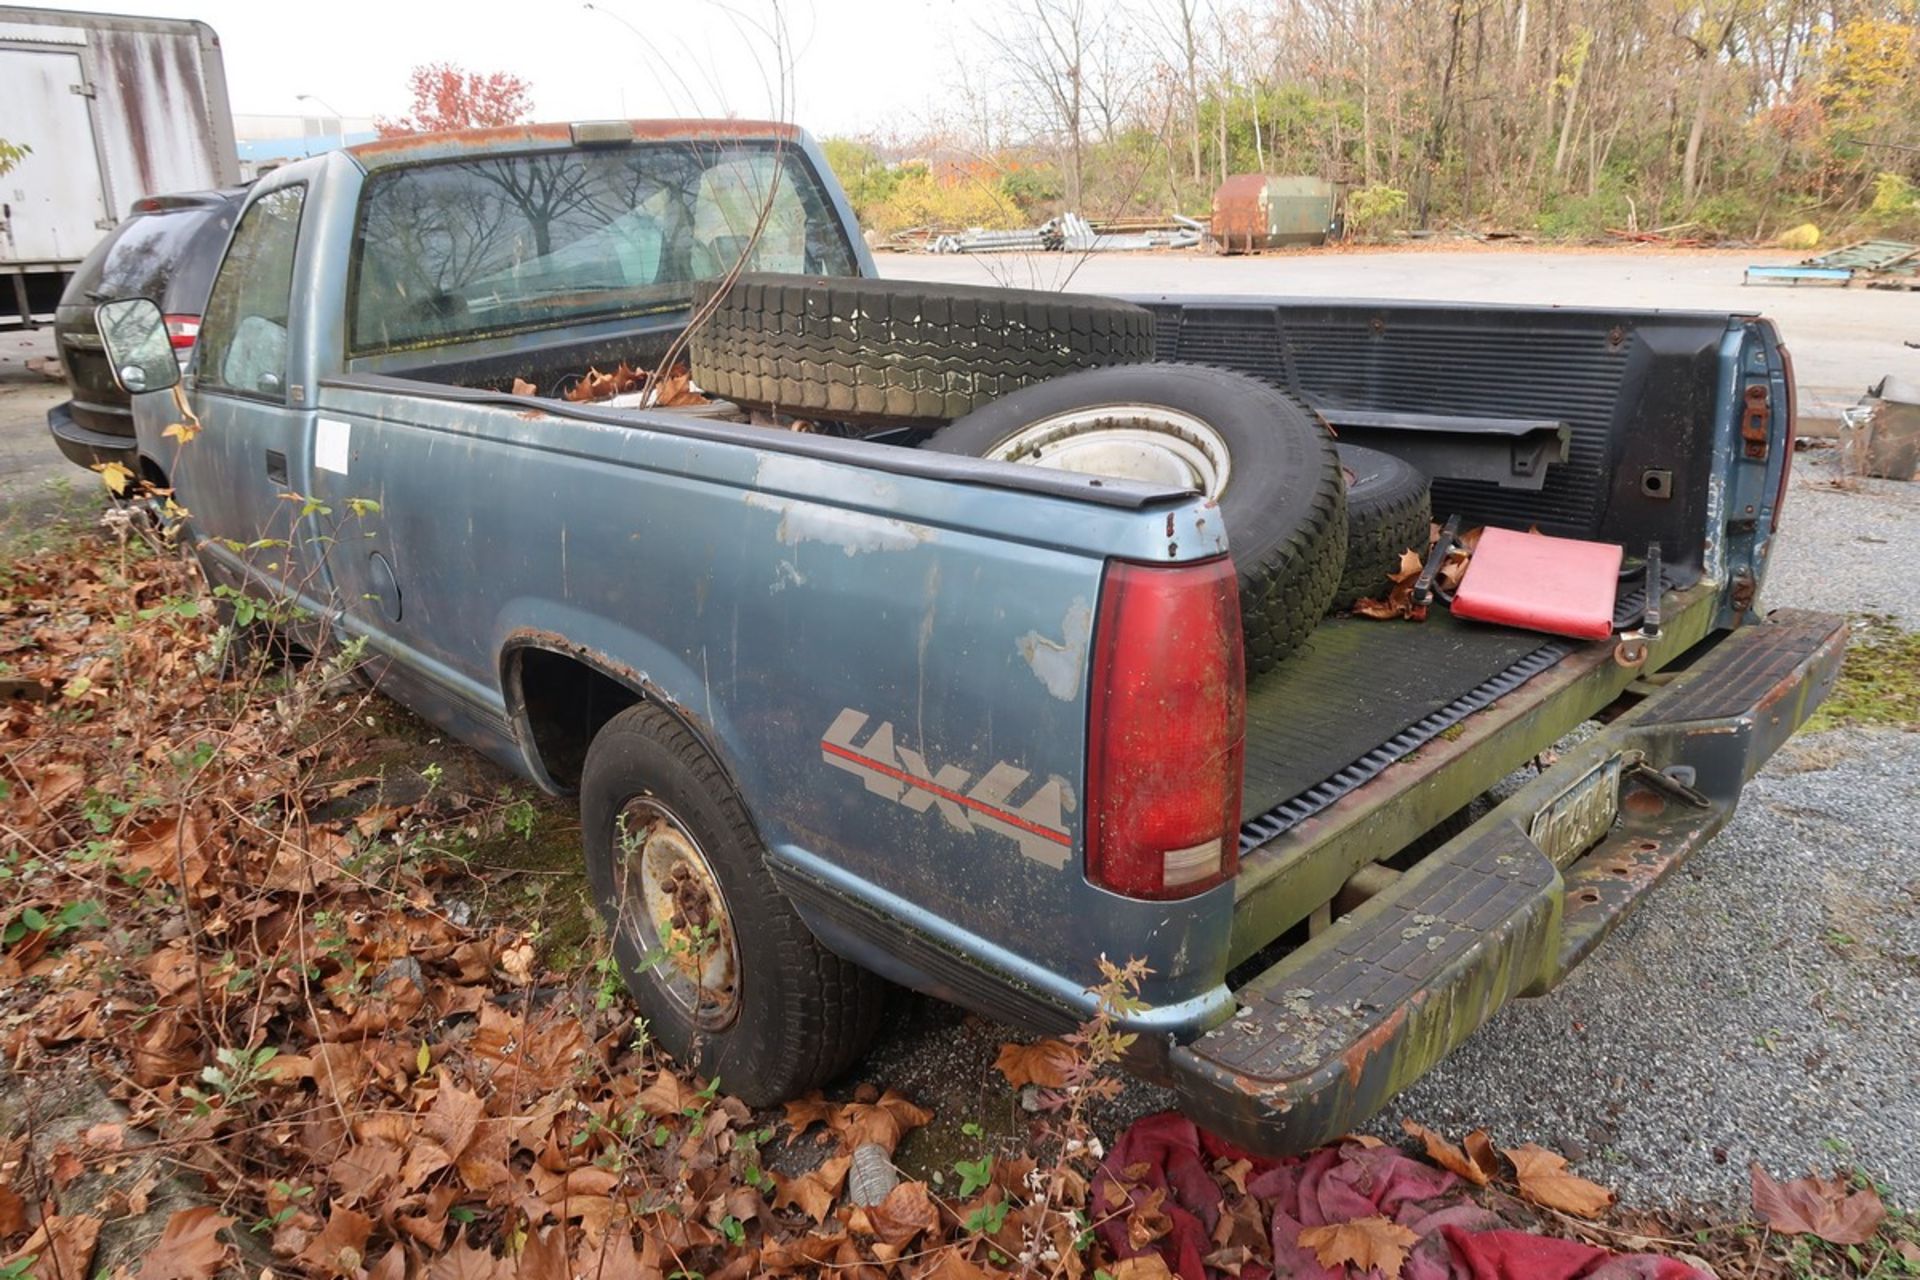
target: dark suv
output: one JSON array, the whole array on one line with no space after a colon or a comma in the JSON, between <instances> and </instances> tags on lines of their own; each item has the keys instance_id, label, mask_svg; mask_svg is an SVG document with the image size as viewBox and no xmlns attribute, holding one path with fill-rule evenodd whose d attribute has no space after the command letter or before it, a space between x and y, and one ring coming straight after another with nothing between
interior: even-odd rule
<instances>
[{"instance_id":1,"label":"dark suv","mask_svg":"<svg viewBox=\"0 0 1920 1280\"><path fill-rule=\"evenodd\" d=\"M243 187L150 197L135 202L128 217L106 236L78 267L62 295L55 318L55 341L73 398L48 410L48 426L66 458L84 467L112 460L138 472L136 443L129 396L116 385L95 323L94 308L101 301L129 297L149 297L163 310L172 345L183 366L192 349L216 267L247 188Z\"/></svg>"}]
</instances>

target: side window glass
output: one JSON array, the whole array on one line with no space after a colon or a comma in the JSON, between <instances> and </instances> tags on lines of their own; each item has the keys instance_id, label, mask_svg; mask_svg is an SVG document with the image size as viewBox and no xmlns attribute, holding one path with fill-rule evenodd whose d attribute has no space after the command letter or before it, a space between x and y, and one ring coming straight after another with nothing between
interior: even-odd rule
<instances>
[{"instance_id":1,"label":"side window glass","mask_svg":"<svg viewBox=\"0 0 1920 1280\"><path fill-rule=\"evenodd\" d=\"M206 308L199 342L198 385L203 388L228 390L244 395L284 401L287 376L288 323L294 260L305 186L292 186L263 194L244 213L217 276Z\"/></svg>"}]
</instances>

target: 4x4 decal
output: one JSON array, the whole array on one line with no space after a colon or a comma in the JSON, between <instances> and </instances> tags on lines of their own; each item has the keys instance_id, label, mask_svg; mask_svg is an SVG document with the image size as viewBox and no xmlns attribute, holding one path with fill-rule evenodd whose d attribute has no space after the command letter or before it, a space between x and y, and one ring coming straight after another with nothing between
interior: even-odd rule
<instances>
[{"instance_id":1,"label":"4x4 decal","mask_svg":"<svg viewBox=\"0 0 1920 1280\"><path fill-rule=\"evenodd\" d=\"M857 747L854 738L871 717L849 707L840 712L820 741L823 762L861 777L868 791L920 813L935 807L952 828L963 833L983 829L1011 838L1024 854L1056 870L1065 867L1073 841L1062 814L1070 804L1065 783L1057 777L1039 786L1023 804L1011 806L1010 795L1029 778L1029 772L1005 761L996 762L969 788L969 771L949 763L932 770L922 753L897 744L892 722L883 722Z\"/></svg>"}]
</instances>

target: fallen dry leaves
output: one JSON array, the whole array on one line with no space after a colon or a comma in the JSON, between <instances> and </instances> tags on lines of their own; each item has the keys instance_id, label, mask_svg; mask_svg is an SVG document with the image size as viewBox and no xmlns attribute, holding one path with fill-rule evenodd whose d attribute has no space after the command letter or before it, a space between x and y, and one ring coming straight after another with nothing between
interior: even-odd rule
<instances>
[{"instance_id":1,"label":"fallen dry leaves","mask_svg":"<svg viewBox=\"0 0 1920 1280\"><path fill-rule=\"evenodd\" d=\"M1493 1157L1493 1149L1485 1130L1475 1130L1466 1138L1464 1148L1454 1145L1437 1132L1409 1119L1402 1119L1403 1130L1422 1143L1428 1157L1441 1167L1479 1186L1486 1186L1498 1172L1498 1166Z\"/></svg>"},{"instance_id":2,"label":"fallen dry leaves","mask_svg":"<svg viewBox=\"0 0 1920 1280\"><path fill-rule=\"evenodd\" d=\"M1514 1169L1514 1186L1523 1198L1539 1205L1586 1218L1599 1217L1616 1201L1613 1191L1570 1172L1564 1156L1530 1142L1519 1147L1499 1149ZM1469 1133L1461 1145L1456 1145L1437 1132L1409 1119L1402 1119L1402 1129L1421 1143L1432 1162L1477 1186L1486 1186L1501 1178L1501 1166L1488 1132L1480 1128Z\"/></svg>"},{"instance_id":3,"label":"fallen dry leaves","mask_svg":"<svg viewBox=\"0 0 1920 1280\"><path fill-rule=\"evenodd\" d=\"M18 1276L25 1280L65 1280L91 1274L91 1264L102 1225L101 1218L89 1214L63 1215L49 1215L11 1252L0 1256L0 1275Z\"/></svg>"},{"instance_id":4,"label":"fallen dry leaves","mask_svg":"<svg viewBox=\"0 0 1920 1280\"><path fill-rule=\"evenodd\" d=\"M1539 1205L1583 1217L1594 1218L1605 1212L1616 1201L1614 1192L1568 1171L1566 1158L1529 1142L1519 1148L1501 1148L1502 1153L1514 1164L1518 1189L1523 1197Z\"/></svg>"},{"instance_id":5,"label":"fallen dry leaves","mask_svg":"<svg viewBox=\"0 0 1920 1280\"><path fill-rule=\"evenodd\" d=\"M1155 1184L1140 1141L1122 1134L1106 1160L1066 1100L1111 1097L1118 1079L1088 1073L1089 1033L1003 1048L996 1064L1011 1085L1037 1089L1036 1155L986 1151L986 1182L902 1180L876 1205L848 1201L852 1152L869 1144L891 1153L932 1115L901 1093L868 1086L761 1114L634 1044L631 1010L586 999L571 973L552 973L531 937L483 909L494 886L436 851L438 833L490 820L483 799L449 788L413 802L385 795L377 771L354 763L350 729L378 705L362 690L342 695L323 666L217 675L211 603L184 562L98 539L78 552L20 563L0 608L0 654L15 692L0 704L0 820L37 852L21 863L0 921L23 924L0 949L0 1050L18 1075L58 1061L104 1062L127 1119L83 1130L42 1172L58 1188L146 1143L193 1154L180 1175L222 1204L177 1211L138 1270L139 1280L200 1279L229 1264L237 1240L256 1239L285 1274L394 1280L836 1274L868 1280L974 1280L1023 1267L1066 1280L1161 1280L1182 1240L1181 1276L1270 1274L1276 1239L1394 1274L1410 1242L1360 1211L1288 1227L1275 1181L1314 1167L1361 1190L1389 1166L1414 1202L1460 1183L1373 1140L1276 1161L1182 1137L1178 1178ZM101 1219L57 1211L16 1176L19 1145L0 1142L0 1274L89 1276ZM1521 1195L1579 1214L1610 1198L1537 1147L1510 1150ZM1476 1130L1460 1147L1413 1125L1434 1163L1476 1184L1502 1178L1490 1139ZM1181 1199L1212 1187L1211 1228L1194 1237Z\"/></svg>"},{"instance_id":6,"label":"fallen dry leaves","mask_svg":"<svg viewBox=\"0 0 1920 1280\"><path fill-rule=\"evenodd\" d=\"M233 1224L233 1218L220 1215L213 1206L194 1206L171 1213L158 1241L149 1250L137 1275L137 1280L207 1280L218 1272L227 1260L229 1249L218 1233Z\"/></svg>"},{"instance_id":7,"label":"fallen dry leaves","mask_svg":"<svg viewBox=\"0 0 1920 1280\"><path fill-rule=\"evenodd\" d=\"M563 393L563 400L574 403L593 403L631 392L648 391L653 375L645 369L634 369L622 361L611 373L603 373L592 367ZM704 405L712 402L693 387L689 367L678 364L661 378L657 390L650 401L653 406L666 408ZM514 394L529 395L537 393L533 385L517 378L514 382Z\"/></svg>"},{"instance_id":8,"label":"fallen dry leaves","mask_svg":"<svg viewBox=\"0 0 1920 1280\"><path fill-rule=\"evenodd\" d=\"M994 1065L1015 1089L1031 1084L1046 1088L1058 1088L1066 1084L1069 1071L1075 1059L1071 1048L1059 1039L1046 1038L1029 1044L1006 1043L1001 1046Z\"/></svg>"},{"instance_id":9,"label":"fallen dry leaves","mask_svg":"<svg viewBox=\"0 0 1920 1280\"><path fill-rule=\"evenodd\" d=\"M1886 1208L1877 1193L1869 1188L1854 1188L1839 1178L1825 1179L1810 1175L1783 1184L1772 1177L1756 1162L1750 1168L1753 1209L1772 1230L1789 1235L1809 1234L1838 1245L1861 1245L1873 1238L1886 1218Z\"/></svg>"},{"instance_id":10,"label":"fallen dry leaves","mask_svg":"<svg viewBox=\"0 0 1920 1280\"><path fill-rule=\"evenodd\" d=\"M1302 1229L1298 1237L1300 1244L1314 1252L1323 1267L1333 1268L1349 1264L1363 1273L1374 1268L1389 1280L1400 1275L1410 1249L1419 1239L1417 1233L1384 1217L1375 1215L1346 1222Z\"/></svg>"},{"instance_id":11,"label":"fallen dry leaves","mask_svg":"<svg viewBox=\"0 0 1920 1280\"><path fill-rule=\"evenodd\" d=\"M1428 556L1441 539L1441 525L1433 524L1430 528L1427 548L1405 550L1396 569L1387 575L1384 585L1388 588L1381 596L1357 600L1350 610L1354 615L1377 620L1401 618L1417 621L1424 619L1427 607L1413 603L1413 589ZM1449 595L1457 589L1468 567L1483 530L1475 528L1459 534L1436 575L1435 587Z\"/></svg>"}]
</instances>

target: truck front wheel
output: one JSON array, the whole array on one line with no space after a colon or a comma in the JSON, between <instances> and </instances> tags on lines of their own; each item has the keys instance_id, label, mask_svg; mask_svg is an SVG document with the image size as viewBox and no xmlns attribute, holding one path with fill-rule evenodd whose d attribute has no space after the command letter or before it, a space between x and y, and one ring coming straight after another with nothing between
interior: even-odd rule
<instances>
[{"instance_id":1,"label":"truck front wheel","mask_svg":"<svg viewBox=\"0 0 1920 1280\"><path fill-rule=\"evenodd\" d=\"M820 947L764 866L765 851L737 794L711 754L687 727L660 706L642 702L617 714L602 727L591 744L582 774L580 804L587 872L621 972L656 1041L675 1057L751 1105L770 1105L827 1082L863 1052L876 1027L884 988L879 979Z\"/></svg>"}]
</instances>

